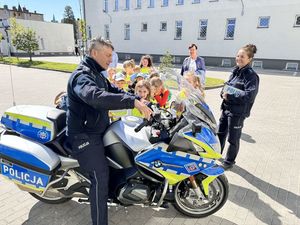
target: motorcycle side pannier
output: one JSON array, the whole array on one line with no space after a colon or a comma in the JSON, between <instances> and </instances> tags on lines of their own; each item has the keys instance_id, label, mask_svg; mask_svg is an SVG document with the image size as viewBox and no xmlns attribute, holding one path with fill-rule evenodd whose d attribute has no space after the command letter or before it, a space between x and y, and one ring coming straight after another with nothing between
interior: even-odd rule
<instances>
[{"instance_id":1,"label":"motorcycle side pannier","mask_svg":"<svg viewBox=\"0 0 300 225\"><path fill-rule=\"evenodd\" d=\"M8 134L3 133L0 137L0 174L16 183L20 188L20 186L34 191L42 191L45 189L49 182L54 170L58 167L60 163L60 159L52 150L45 146L39 143L31 141L22 137L14 135Z\"/></svg>"}]
</instances>

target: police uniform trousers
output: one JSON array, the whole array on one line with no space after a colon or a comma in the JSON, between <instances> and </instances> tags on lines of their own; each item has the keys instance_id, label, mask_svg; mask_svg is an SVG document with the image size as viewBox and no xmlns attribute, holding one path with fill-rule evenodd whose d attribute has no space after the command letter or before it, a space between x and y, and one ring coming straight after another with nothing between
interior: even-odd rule
<instances>
[{"instance_id":1,"label":"police uniform trousers","mask_svg":"<svg viewBox=\"0 0 300 225\"><path fill-rule=\"evenodd\" d=\"M77 135L69 139L72 146L72 156L78 160L81 169L88 173L91 183L89 195L89 198L91 206L91 213L93 225L108 225L108 216L107 207L108 193L109 171L108 164L105 156L105 152L102 138L104 137L101 135L86 135Z\"/></svg>"},{"instance_id":2,"label":"police uniform trousers","mask_svg":"<svg viewBox=\"0 0 300 225\"><path fill-rule=\"evenodd\" d=\"M228 148L224 162L230 165L234 164L236 158L239 151L240 139L245 118L245 116L238 116L234 115L227 110L223 110L219 122L218 132L217 133L220 141L221 147L221 153L222 155L225 144L227 136L228 136L229 147Z\"/></svg>"}]
</instances>

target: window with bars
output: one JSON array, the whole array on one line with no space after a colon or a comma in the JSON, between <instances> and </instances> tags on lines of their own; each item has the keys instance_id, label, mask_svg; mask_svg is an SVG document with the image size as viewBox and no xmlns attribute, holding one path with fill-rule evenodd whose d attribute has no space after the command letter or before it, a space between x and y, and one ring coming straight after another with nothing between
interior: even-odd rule
<instances>
[{"instance_id":1,"label":"window with bars","mask_svg":"<svg viewBox=\"0 0 300 225\"><path fill-rule=\"evenodd\" d=\"M181 40L182 38L182 28L183 24L182 21L175 21L175 39L177 40Z\"/></svg>"},{"instance_id":2,"label":"window with bars","mask_svg":"<svg viewBox=\"0 0 300 225\"><path fill-rule=\"evenodd\" d=\"M106 40L109 40L110 39L110 35L109 26L110 25L106 24L104 26L104 36Z\"/></svg>"},{"instance_id":3,"label":"window with bars","mask_svg":"<svg viewBox=\"0 0 300 225\"><path fill-rule=\"evenodd\" d=\"M160 22L160 31L167 31L167 22Z\"/></svg>"},{"instance_id":4,"label":"window with bars","mask_svg":"<svg viewBox=\"0 0 300 225\"><path fill-rule=\"evenodd\" d=\"M118 11L119 9L119 0L115 0L114 5L114 11Z\"/></svg>"},{"instance_id":5,"label":"window with bars","mask_svg":"<svg viewBox=\"0 0 300 225\"><path fill-rule=\"evenodd\" d=\"M149 0L149 4L148 8L154 8L154 0Z\"/></svg>"},{"instance_id":6,"label":"window with bars","mask_svg":"<svg viewBox=\"0 0 300 225\"><path fill-rule=\"evenodd\" d=\"M125 9L123 10L129 10L130 8L130 0L125 0Z\"/></svg>"},{"instance_id":7,"label":"window with bars","mask_svg":"<svg viewBox=\"0 0 300 225\"><path fill-rule=\"evenodd\" d=\"M104 0L104 8L103 10L106 14L108 11L108 0Z\"/></svg>"},{"instance_id":8,"label":"window with bars","mask_svg":"<svg viewBox=\"0 0 300 225\"><path fill-rule=\"evenodd\" d=\"M207 34L207 30L208 20L206 19L202 19L204 20L200 20L199 23L199 32L198 39L206 39Z\"/></svg>"},{"instance_id":9,"label":"window with bars","mask_svg":"<svg viewBox=\"0 0 300 225\"><path fill-rule=\"evenodd\" d=\"M180 5L184 5L184 0L177 0L177 3L175 4Z\"/></svg>"},{"instance_id":10,"label":"window with bars","mask_svg":"<svg viewBox=\"0 0 300 225\"><path fill-rule=\"evenodd\" d=\"M235 28L236 20L235 18L230 18L232 19L227 19L226 29L225 38L226 39L230 40L233 39L234 39Z\"/></svg>"},{"instance_id":11,"label":"window with bars","mask_svg":"<svg viewBox=\"0 0 300 225\"><path fill-rule=\"evenodd\" d=\"M296 27L300 27L300 15L296 15L295 23L294 26Z\"/></svg>"},{"instance_id":12,"label":"window with bars","mask_svg":"<svg viewBox=\"0 0 300 225\"><path fill-rule=\"evenodd\" d=\"M162 0L162 5L160 6L164 7L167 7L168 5L168 0Z\"/></svg>"},{"instance_id":13,"label":"window with bars","mask_svg":"<svg viewBox=\"0 0 300 225\"><path fill-rule=\"evenodd\" d=\"M142 5L141 0L136 0L136 7L137 9L141 9L141 3Z\"/></svg>"},{"instance_id":14,"label":"window with bars","mask_svg":"<svg viewBox=\"0 0 300 225\"><path fill-rule=\"evenodd\" d=\"M258 28L269 28L270 17L265 16L263 17L259 17L258 24Z\"/></svg>"},{"instance_id":15,"label":"window with bars","mask_svg":"<svg viewBox=\"0 0 300 225\"><path fill-rule=\"evenodd\" d=\"M130 40L130 24L124 24L124 40Z\"/></svg>"},{"instance_id":16,"label":"window with bars","mask_svg":"<svg viewBox=\"0 0 300 225\"><path fill-rule=\"evenodd\" d=\"M142 33L143 32L147 32L147 23L142 23L141 28Z\"/></svg>"}]
</instances>

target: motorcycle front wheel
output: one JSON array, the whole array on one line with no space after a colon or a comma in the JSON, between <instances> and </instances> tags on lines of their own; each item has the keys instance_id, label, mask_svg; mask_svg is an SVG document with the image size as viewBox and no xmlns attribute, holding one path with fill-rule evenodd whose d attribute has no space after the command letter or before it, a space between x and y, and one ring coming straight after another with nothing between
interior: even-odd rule
<instances>
[{"instance_id":1,"label":"motorcycle front wheel","mask_svg":"<svg viewBox=\"0 0 300 225\"><path fill-rule=\"evenodd\" d=\"M225 203L228 197L229 186L228 185L228 181L225 175L220 175L222 176L217 177L214 181L210 183L209 188L209 193L206 199L199 199L193 189L188 179L182 181L176 185L174 194L175 196L175 201L174 206L177 210L185 215L192 217L200 218L202 217L206 217L214 213L220 209ZM202 174L195 177L197 182L200 187L201 181L205 178Z\"/></svg>"}]
</instances>

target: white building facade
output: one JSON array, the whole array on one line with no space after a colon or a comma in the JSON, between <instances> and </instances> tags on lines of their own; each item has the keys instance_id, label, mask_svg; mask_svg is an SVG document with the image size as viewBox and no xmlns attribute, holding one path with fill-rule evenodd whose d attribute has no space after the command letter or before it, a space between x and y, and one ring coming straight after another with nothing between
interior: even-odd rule
<instances>
[{"instance_id":1,"label":"white building facade","mask_svg":"<svg viewBox=\"0 0 300 225\"><path fill-rule=\"evenodd\" d=\"M89 0L84 2L84 11L87 27L87 33L89 38L100 35L112 41L120 59L134 58L138 60L141 55L148 54L153 55L154 61L159 62L159 58L167 52L174 56L175 63L181 63L188 54L188 46L192 43L198 44L198 53L205 58L206 64L210 66L233 66L235 55L239 48L249 43L255 44L258 49L255 59L255 66L267 69L283 69L300 70L300 0L186 0Z\"/></svg>"},{"instance_id":2,"label":"white building facade","mask_svg":"<svg viewBox=\"0 0 300 225\"><path fill-rule=\"evenodd\" d=\"M39 56L64 55L74 55L74 47L75 45L73 31L73 27L71 24L55 23L40 21L17 19L16 18L16 22L20 24L26 28L29 28L35 31L39 44L39 50L34 52L35 56L41 55ZM5 39L0 42L0 47L3 55L8 55L8 47L5 33L2 28L0 31ZM12 55L26 56L27 54L21 51L17 51L12 45L11 50Z\"/></svg>"}]
</instances>

